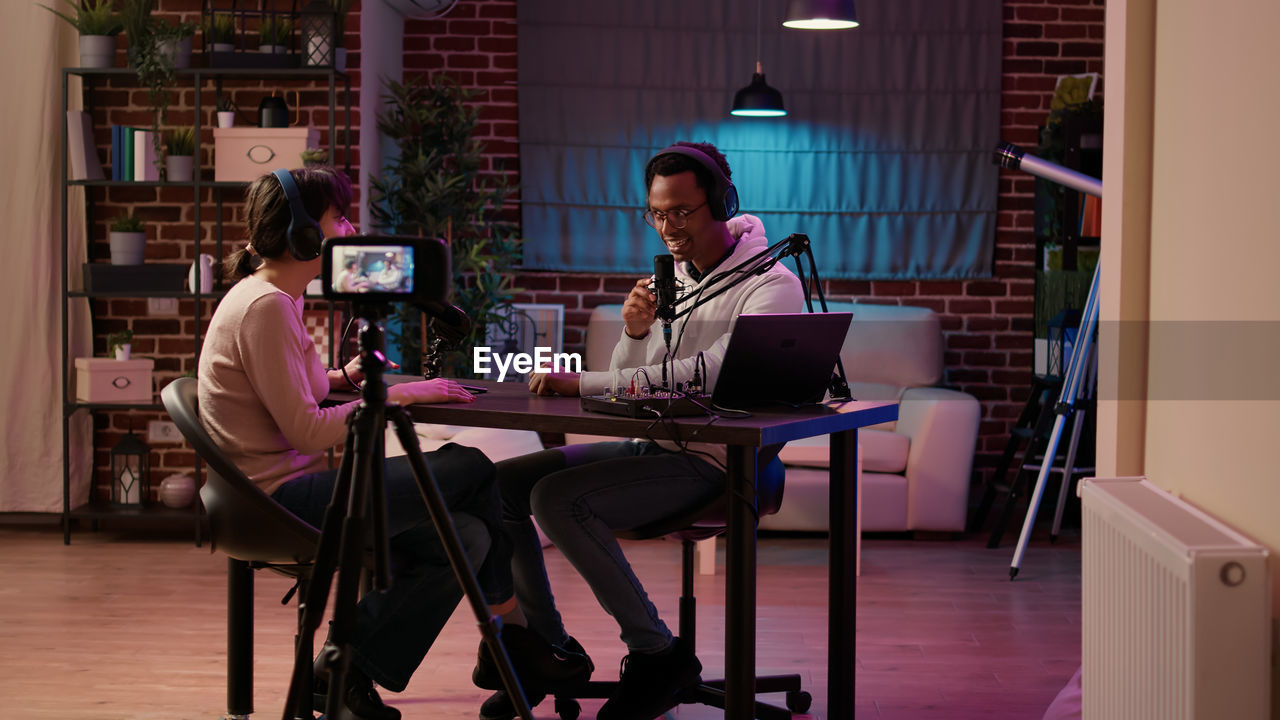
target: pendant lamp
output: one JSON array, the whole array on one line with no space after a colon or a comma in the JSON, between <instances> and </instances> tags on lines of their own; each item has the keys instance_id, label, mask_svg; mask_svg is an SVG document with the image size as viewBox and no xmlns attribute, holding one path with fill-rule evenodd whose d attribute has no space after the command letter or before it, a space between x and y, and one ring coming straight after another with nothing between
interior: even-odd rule
<instances>
[{"instance_id":1,"label":"pendant lamp","mask_svg":"<svg viewBox=\"0 0 1280 720\"><path fill-rule=\"evenodd\" d=\"M758 117L771 117L786 116L786 112L780 92L767 84L760 60L760 39L761 35L760 16L760 0L757 0L757 23L756 66L750 84L735 93L731 113L735 116Z\"/></svg>"},{"instance_id":2,"label":"pendant lamp","mask_svg":"<svg viewBox=\"0 0 1280 720\"><path fill-rule=\"evenodd\" d=\"M786 27L800 29L845 29L859 26L855 9L854 0L788 0L786 18L782 24Z\"/></svg>"}]
</instances>

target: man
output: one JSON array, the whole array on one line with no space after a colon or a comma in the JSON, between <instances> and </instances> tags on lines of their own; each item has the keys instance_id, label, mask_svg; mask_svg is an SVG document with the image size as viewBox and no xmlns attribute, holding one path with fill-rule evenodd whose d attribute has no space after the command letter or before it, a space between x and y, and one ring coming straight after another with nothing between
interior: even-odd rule
<instances>
[{"instance_id":1,"label":"man","mask_svg":"<svg viewBox=\"0 0 1280 720\"><path fill-rule=\"evenodd\" d=\"M682 691L700 681L701 664L683 640L671 636L613 537L615 532L690 512L723 492L725 450L722 446L690 443L684 450L667 441L631 440L556 448L499 463L498 478L504 503L504 522L516 546L513 561L517 597L533 629L556 646L577 650L581 647L566 634L553 600L530 514L589 584L603 608L616 618L627 650L618 691L600 709L598 720L650 720L674 706ZM733 267L769 246L759 219L749 215L735 217L737 198L726 159L713 145L681 142L658 153L646 165L647 208L644 217L676 260L676 278L690 293L727 286L729 277L712 283L716 273ZM734 323L740 314L801 312L803 297L800 281L779 264L706 302L673 324L668 376L673 383L692 379L701 353L708 387L713 387ZM647 278L638 280L623 305L624 331L615 348L609 372L534 374L528 385L537 394L599 394L622 379L628 385L634 376L659 382L667 349L660 323L656 322L657 301ZM481 718L505 718L509 700L500 692L482 706Z\"/></svg>"}]
</instances>

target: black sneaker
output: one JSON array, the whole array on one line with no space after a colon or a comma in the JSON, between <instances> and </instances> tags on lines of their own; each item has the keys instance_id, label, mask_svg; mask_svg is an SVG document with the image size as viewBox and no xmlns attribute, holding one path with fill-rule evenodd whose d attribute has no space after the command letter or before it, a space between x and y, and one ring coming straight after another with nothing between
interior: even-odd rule
<instances>
[{"instance_id":1,"label":"black sneaker","mask_svg":"<svg viewBox=\"0 0 1280 720\"><path fill-rule=\"evenodd\" d=\"M505 690L499 690L484 701L479 712L479 720L513 720L516 716L515 704ZM552 646L554 650L569 655L578 655L585 659L589 669L588 674L594 670L594 664L587 655L584 648L571 636L563 646ZM530 707L535 707L544 700L546 696L544 692L525 687L524 690Z\"/></svg>"},{"instance_id":2,"label":"black sneaker","mask_svg":"<svg viewBox=\"0 0 1280 720\"><path fill-rule=\"evenodd\" d=\"M344 697L344 705L359 720L400 720L401 712L395 708L387 705L383 702L372 682L362 671L353 665L349 668ZM317 674L313 683L313 710L322 713L326 711L328 695L328 683Z\"/></svg>"},{"instance_id":3,"label":"black sneaker","mask_svg":"<svg viewBox=\"0 0 1280 720\"><path fill-rule=\"evenodd\" d=\"M557 692L575 688L587 682L594 668L589 658L585 654L553 646L536 633L523 626L507 625L502 628L500 637L522 685L529 692ZM482 640L478 653L478 661L473 673L473 683L480 688L496 690L504 689L496 662Z\"/></svg>"},{"instance_id":4,"label":"black sneaker","mask_svg":"<svg viewBox=\"0 0 1280 720\"><path fill-rule=\"evenodd\" d=\"M597 720L652 720L678 704L686 691L700 683L701 664L693 653L680 638L676 638L670 650L654 655L650 654L630 653L623 660L618 688L597 713Z\"/></svg>"}]
</instances>

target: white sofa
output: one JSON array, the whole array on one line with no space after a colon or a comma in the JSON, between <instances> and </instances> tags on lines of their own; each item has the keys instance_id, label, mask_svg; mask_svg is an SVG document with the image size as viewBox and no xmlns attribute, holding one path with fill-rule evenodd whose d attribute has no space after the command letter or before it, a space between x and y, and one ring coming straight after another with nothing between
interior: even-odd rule
<instances>
[{"instance_id":1,"label":"white sofa","mask_svg":"<svg viewBox=\"0 0 1280 720\"><path fill-rule=\"evenodd\" d=\"M899 401L899 420L862 430L859 434L861 474L861 527L863 531L963 531L965 521L970 478L980 415L979 401L967 393L936 387L942 378L943 342L939 316L927 308L837 302L828 304L831 312L853 312L853 320L840 355L855 399ZM790 443L779 454L787 468L783 505L778 513L761 519L761 529L822 532L828 530L828 443L826 437ZM594 370L606 369L622 326L620 305L602 305L593 310L586 336L585 368ZM590 442L593 438L570 435L565 442Z\"/></svg>"}]
</instances>

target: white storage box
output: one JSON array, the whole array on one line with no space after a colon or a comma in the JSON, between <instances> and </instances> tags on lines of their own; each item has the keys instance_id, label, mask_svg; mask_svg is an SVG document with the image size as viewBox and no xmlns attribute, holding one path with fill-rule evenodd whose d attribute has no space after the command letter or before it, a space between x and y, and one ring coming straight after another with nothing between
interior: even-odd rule
<instances>
[{"instance_id":1,"label":"white storage box","mask_svg":"<svg viewBox=\"0 0 1280 720\"><path fill-rule=\"evenodd\" d=\"M309 147L317 147L319 142L319 130L308 127L271 128L244 127L214 128L214 146L215 182L250 182L262 175L280 168L294 169L302 166L301 153Z\"/></svg>"},{"instance_id":2,"label":"white storage box","mask_svg":"<svg viewBox=\"0 0 1280 720\"><path fill-rule=\"evenodd\" d=\"M76 399L80 402L105 403L152 403L152 374L155 360L148 358L117 360L109 358L75 357L76 377Z\"/></svg>"}]
</instances>

